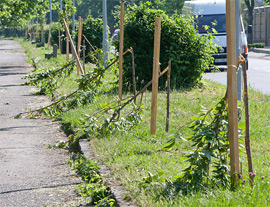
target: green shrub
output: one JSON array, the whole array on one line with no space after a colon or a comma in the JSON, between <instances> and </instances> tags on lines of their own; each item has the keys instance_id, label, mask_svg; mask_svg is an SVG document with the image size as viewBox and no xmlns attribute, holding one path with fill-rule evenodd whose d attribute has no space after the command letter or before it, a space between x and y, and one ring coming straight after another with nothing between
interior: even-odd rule
<instances>
[{"instance_id":1,"label":"green shrub","mask_svg":"<svg viewBox=\"0 0 270 207\"><path fill-rule=\"evenodd\" d=\"M88 16L88 18L84 21L83 28L83 33L94 47L98 48L102 48L103 32L103 23L102 19L98 18L94 19L92 16ZM86 43L86 51L90 51L90 45Z\"/></svg>"},{"instance_id":2,"label":"green shrub","mask_svg":"<svg viewBox=\"0 0 270 207\"><path fill-rule=\"evenodd\" d=\"M90 42L95 48L102 48L103 32L103 24L102 20L98 18L94 19L93 17L89 16L85 21L84 19L83 28L83 33ZM59 45L58 34L58 22L54 22L53 24L52 22L51 33L51 45L55 44ZM61 23L62 32L60 33L63 35L62 42L62 50L65 54L66 48L66 36L64 28ZM49 26L50 25L46 25L44 28L44 35L46 44L48 42ZM78 23L76 20L76 31L74 40L76 45L77 45L78 33ZM89 44L86 41L86 53L92 51ZM72 24L70 22L69 28L72 35ZM71 51L71 47L69 47L70 49L70 53Z\"/></svg>"},{"instance_id":3,"label":"green shrub","mask_svg":"<svg viewBox=\"0 0 270 207\"><path fill-rule=\"evenodd\" d=\"M167 67L169 59L172 61L171 84L173 88L190 87L195 86L201 80L204 70L214 61L211 55L216 50L210 34L203 36L199 35L194 28L193 24L193 19L187 19L182 16L174 16L170 18L162 11L150 9L151 3L147 3L128 7L125 18L125 25L124 50L133 47L135 55L136 72L137 82L137 87L142 88L146 83L152 79L153 57L154 27L155 21L155 17L161 17L162 21L161 42L160 56L161 70ZM124 58L124 67L123 76L125 88L131 88L132 76L131 57L127 54ZM165 76L160 78L159 82L160 88L165 88L166 78Z\"/></svg>"},{"instance_id":4,"label":"green shrub","mask_svg":"<svg viewBox=\"0 0 270 207\"><path fill-rule=\"evenodd\" d=\"M58 33L58 22L53 22L51 26L51 45L56 44L58 45L59 42L58 37L59 36ZM44 28L44 36L46 44L48 42L49 30L49 25L46 25Z\"/></svg>"},{"instance_id":5,"label":"green shrub","mask_svg":"<svg viewBox=\"0 0 270 207\"><path fill-rule=\"evenodd\" d=\"M264 48L265 44L266 43L251 43L253 44L248 44L248 47L249 49L254 48Z\"/></svg>"},{"instance_id":6,"label":"green shrub","mask_svg":"<svg viewBox=\"0 0 270 207\"><path fill-rule=\"evenodd\" d=\"M84 19L83 28L83 35L85 35L88 40L95 49L102 48L103 34L103 23L102 19L98 18L93 18L93 17L89 15L85 21ZM93 50L87 41L86 42L86 53L88 53ZM78 32L76 32L76 35L75 39L77 45L78 33ZM89 58L86 60L88 61L91 59ZM82 39L83 41L84 37L82 37ZM82 52L81 55L82 57Z\"/></svg>"}]
</instances>

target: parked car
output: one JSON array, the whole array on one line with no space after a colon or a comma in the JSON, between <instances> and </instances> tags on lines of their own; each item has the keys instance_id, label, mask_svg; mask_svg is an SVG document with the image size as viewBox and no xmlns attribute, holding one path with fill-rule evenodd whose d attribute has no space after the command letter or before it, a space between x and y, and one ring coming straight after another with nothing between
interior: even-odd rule
<instances>
[{"instance_id":1,"label":"parked car","mask_svg":"<svg viewBox=\"0 0 270 207\"><path fill-rule=\"evenodd\" d=\"M214 29L216 33L211 34L216 37L215 42L218 46L218 53L213 54L214 60L214 65L227 65L227 58L226 25L226 0L196 0L194 1L185 1L183 9L183 13L186 15L191 15L196 16L195 18L194 25L200 34L204 35L208 32L212 32L212 29ZM242 41L241 53L246 60L248 59L248 51L247 40L242 20L240 17L241 24L240 22L241 28L241 43ZM248 64L247 62L246 68L248 68Z\"/></svg>"}]
</instances>

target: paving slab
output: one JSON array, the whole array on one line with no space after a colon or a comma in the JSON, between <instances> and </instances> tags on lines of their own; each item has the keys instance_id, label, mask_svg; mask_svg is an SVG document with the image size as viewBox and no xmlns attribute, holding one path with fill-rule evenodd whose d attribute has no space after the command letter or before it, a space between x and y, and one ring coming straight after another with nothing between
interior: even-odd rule
<instances>
[{"instance_id":1,"label":"paving slab","mask_svg":"<svg viewBox=\"0 0 270 207\"><path fill-rule=\"evenodd\" d=\"M0 207L14 207L18 206L23 207L56 206L75 206L79 200L74 191L77 184L81 182L76 176L74 171L68 165L69 156L68 152L62 149L46 149L46 145L54 145L57 141L66 139L65 134L61 132L58 123L49 119L14 119L13 116L24 111L45 105L49 101L43 96L37 96L33 95L36 90L34 87L24 86L20 85L25 82L20 77L27 75L32 68L25 62L26 56L20 44L14 41L8 40L0 41L0 167Z\"/></svg>"}]
</instances>

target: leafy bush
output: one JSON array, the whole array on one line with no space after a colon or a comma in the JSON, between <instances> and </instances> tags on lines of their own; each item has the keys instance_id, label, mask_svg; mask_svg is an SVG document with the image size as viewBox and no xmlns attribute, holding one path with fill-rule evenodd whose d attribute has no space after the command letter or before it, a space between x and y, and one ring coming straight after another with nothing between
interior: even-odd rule
<instances>
[{"instance_id":1,"label":"leafy bush","mask_svg":"<svg viewBox=\"0 0 270 207\"><path fill-rule=\"evenodd\" d=\"M163 11L150 9L151 4L148 1L147 3L128 7L125 18L125 25L124 50L133 47L135 54L135 58L137 82L138 88L142 88L146 83L152 79L154 31L155 17L161 17L162 21L161 30L161 43L160 56L161 70L167 67L169 59L172 61L171 84L173 88L191 87L197 84L201 80L204 70L214 61L211 55L216 50L210 34L203 36L199 35L194 28L193 24L193 19L187 19L183 16L174 15L173 17L169 18ZM132 81L132 77L131 56L124 56L124 70L123 75L125 86L130 89ZM166 78L165 76L160 78L159 82L161 88L165 88Z\"/></svg>"},{"instance_id":2,"label":"leafy bush","mask_svg":"<svg viewBox=\"0 0 270 207\"><path fill-rule=\"evenodd\" d=\"M83 28L83 33L93 46L97 48L102 48L103 32L103 23L102 19L98 18L94 19L92 16L88 16L88 18L84 21ZM86 43L86 51L90 51L90 45ZM77 36L76 37L77 39Z\"/></svg>"},{"instance_id":3,"label":"leafy bush","mask_svg":"<svg viewBox=\"0 0 270 207\"><path fill-rule=\"evenodd\" d=\"M98 18L93 18L90 14L85 21L84 19L83 28L83 33L94 48L97 49L102 48L103 34L103 23L102 19ZM86 53L93 51L93 49L87 41L86 42ZM78 32L76 32L76 35L75 40L77 44L78 38ZM86 62L87 61L90 61L91 58L87 58ZM84 38L85 37L82 37L82 41ZM97 50L97 52L101 52L99 51ZM81 55L82 57L82 52Z\"/></svg>"},{"instance_id":4,"label":"leafy bush","mask_svg":"<svg viewBox=\"0 0 270 207\"><path fill-rule=\"evenodd\" d=\"M51 45L56 44L58 45L59 42L58 37L59 36L58 33L58 22L53 22L51 26ZM47 24L44 29L44 36L46 44L48 41L49 31L49 27Z\"/></svg>"},{"instance_id":5,"label":"leafy bush","mask_svg":"<svg viewBox=\"0 0 270 207\"><path fill-rule=\"evenodd\" d=\"M84 19L83 28L83 33L93 46L93 47L98 48L102 48L103 32L103 24L102 20L98 18L94 19L92 16L88 16L88 17L85 21ZM58 34L58 22L54 22L56 23L52 23L51 32L51 45L55 44L59 45ZM65 52L66 50L66 38L65 31L62 23L61 25L62 30L61 34L63 35L62 42L62 51ZM47 24L44 28L44 33L45 41L47 44L49 32L49 27ZM86 41L86 52L93 51L90 47L90 46ZM74 41L77 46L78 32L76 31ZM70 23L69 28L72 35L72 24L71 25ZM76 29L78 29L78 22L76 22ZM71 46L70 48L70 53L71 51Z\"/></svg>"},{"instance_id":6,"label":"leafy bush","mask_svg":"<svg viewBox=\"0 0 270 207\"><path fill-rule=\"evenodd\" d=\"M248 44L248 48L250 49L251 48L264 48L265 44L266 43L251 43L253 44Z\"/></svg>"}]
</instances>

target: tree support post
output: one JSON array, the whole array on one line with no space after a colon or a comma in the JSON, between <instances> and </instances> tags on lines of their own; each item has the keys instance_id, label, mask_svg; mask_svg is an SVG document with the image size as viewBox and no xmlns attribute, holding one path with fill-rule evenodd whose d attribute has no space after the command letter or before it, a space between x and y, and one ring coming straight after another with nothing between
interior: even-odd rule
<instances>
[{"instance_id":1,"label":"tree support post","mask_svg":"<svg viewBox=\"0 0 270 207\"><path fill-rule=\"evenodd\" d=\"M48 48L50 48L51 44L51 22L49 25L49 29L48 42Z\"/></svg>"},{"instance_id":2,"label":"tree support post","mask_svg":"<svg viewBox=\"0 0 270 207\"><path fill-rule=\"evenodd\" d=\"M67 33L68 33L67 28L70 28L69 27L69 22L67 22L67 27L66 29L65 27L66 35L66 61L69 62L69 39Z\"/></svg>"},{"instance_id":3,"label":"tree support post","mask_svg":"<svg viewBox=\"0 0 270 207\"><path fill-rule=\"evenodd\" d=\"M237 96L237 69L236 64L237 66L236 47L236 36L235 13L235 0L226 0L226 20L227 42L227 77L228 99L228 112L229 130L228 134L229 138L230 156L231 175L232 181L232 187L234 187L238 184L239 164L239 153L238 130L238 119Z\"/></svg>"},{"instance_id":4,"label":"tree support post","mask_svg":"<svg viewBox=\"0 0 270 207\"><path fill-rule=\"evenodd\" d=\"M78 38L77 51L79 58L80 56L80 51L82 36L82 21L83 21L81 17L82 16L79 16L78 21L78 26L79 24L78 29ZM79 65L77 65L77 76L79 76L80 70Z\"/></svg>"},{"instance_id":5,"label":"tree support post","mask_svg":"<svg viewBox=\"0 0 270 207\"><path fill-rule=\"evenodd\" d=\"M156 17L155 22L155 27L154 44L154 48L153 67L153 73L152 82L153 80L152 87L152 95L151 114L151 127L150 125L151 134L155 134L156 132L156 121L157 107L157 103L158 85L159 69L160 49L161 29L161 19L160 17Z\"/></svg>"},{"instance_id":6,"label":"tree support post","mask_svg":"<svg viewBox=\"0 0 270 207\"><path fill-rule=\"evenodd\" d=\"M69 32L69 30L65 21L65 19L63 19L64 24L66 29L68 38L70 41L72 50L73 50L77 63L77 65L79 65L80 70L82 74L84 74L81 63L80 62L79 58L77 53L73 42L71 36Z\"/></svg>"},{"instance_id":7,"label":"tree support post","mask_svg":"<svg viewBox=\"0 0 270 207\"><path fill-rule=\"evenodd\" d=\"M59 53L61 56L61 34L60 25L60 21L58 24L58 32L59 46Z\"/></svg>"},{"instance_id":8,"label":"tree support post","mask_svg":"<svg viewBox=\"0 0 270 207\"><path fill-rule=\"evenodd\" d=\"M124 40L124 2L121 2L121 6L120 21L120 31L119 54L119 86L118 93L119 99L121 102L122 98L122 91L123 73L123 58Z\"/></svg>"},{"instance_id":9,"label":"tree support post","mask_svg":"<svg viewBox=\"0 0 270 207\"><path fill-rule=\"evenodd\" d=\"M243 73L244 87L244 94L245 112L245 119L246 123L245 134L245 143L247 156L248 162L248 168L249 172L253 173L253 169L251 152L250 143L250 138L249 115L249 108L248 91L247 77L246 68L246 61L243 61L242 64ZM250 185L253 186L253 182L254 178L253 174L249 174L250 180Z\"/></svg>"},{"instance_id":10,"label":"tree support post","mask_svg":"<svg viewBox=\"0 0 270 207\"><path fill-rule=\"evenodd\" d=\"M171 59L169 62L169 68L167 78L167 110L166 123L166 127L165 131L168 132L169 130L169 124L170 108L170 82L171 66Z\"/></svg>"}]
</instances>

